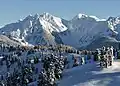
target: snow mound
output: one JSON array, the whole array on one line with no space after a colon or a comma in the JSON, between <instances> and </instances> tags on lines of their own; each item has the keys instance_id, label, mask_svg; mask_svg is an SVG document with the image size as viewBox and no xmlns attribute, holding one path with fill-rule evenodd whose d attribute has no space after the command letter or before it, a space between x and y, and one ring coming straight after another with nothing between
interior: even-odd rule
<instances>
[{"instance_id":1,"label":"snow mound","mask_svg":"<svg viewBox=\"0 0 120 86\"><path fill-rule=\"evenodd\" d=\"M119 86L120 82L120 63L119 61L115 61L111 67L103 69L100 68L98 63L88 64L81 66L66 70L63 74L63 79L59 82L59 86Z\"/></svg>"}]
</instances>

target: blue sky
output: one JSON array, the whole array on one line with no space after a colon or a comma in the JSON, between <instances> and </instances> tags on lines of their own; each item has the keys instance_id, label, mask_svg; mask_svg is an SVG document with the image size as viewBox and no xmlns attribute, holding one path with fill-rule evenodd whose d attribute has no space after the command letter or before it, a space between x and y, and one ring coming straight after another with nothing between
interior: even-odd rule
<instances>
[{"instance_id":1,"label":"blue sky","mask_svg":"<svg viewBox=\"0 0 120 86\"><path fill-rule=\"evenodd\" d=\"M14 22L20 19L22 19L28 15L31 14L39 13L40 14L44 12L47 12L59 17L65 18L66 19L70 19L79 13L82 13L90 15L94 15L100 18L105 18L109 16L116 16L120 15L120 1L118 0L0 0L0 26L2 26L9 23Z\"/></svg>"}]
</instances>

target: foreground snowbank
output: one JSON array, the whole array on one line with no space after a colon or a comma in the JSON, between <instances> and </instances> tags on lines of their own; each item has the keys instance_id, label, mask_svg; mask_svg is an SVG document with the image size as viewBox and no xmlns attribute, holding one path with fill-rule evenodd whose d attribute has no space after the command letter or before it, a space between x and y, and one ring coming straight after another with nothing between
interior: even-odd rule
<instances>
[{"instance_id":1,"label":"foreground snowbank","mask_svg":"<svg viewBox=\"0 0 120 86\"><path fill-rule=\"evenodd\" d=\"M120 86L120 61L116 61L112 64L114 65L106 69L102 69L100 68L98 63L88 64L81 66L66 70L65 71L63 74L63 78L61 81L60 79L59 86Z\"/></svg>"}]
</instances>

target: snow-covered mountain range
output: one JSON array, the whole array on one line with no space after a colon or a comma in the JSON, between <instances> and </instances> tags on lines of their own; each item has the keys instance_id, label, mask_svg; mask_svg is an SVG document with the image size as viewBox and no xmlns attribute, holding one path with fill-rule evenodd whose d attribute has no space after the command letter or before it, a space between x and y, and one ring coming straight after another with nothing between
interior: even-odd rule
<instances>
[{"instance_id":1,"label":"snow-covered mountain range","mask_svg":"<svg viewBox=\"0 0 120 86\"><path fill-rule=\"evenodd\" d=\"M41 14L35 14L34 16L32 15L27 16L24 20L21 19L15 23L8 24L1 28L0 29L0 34L5 35L12 39L16 40L22 44L29 45L27 44L38 45L36 44L43 45L54 45L58 43L60 43L70 45L77 48L86 48L92 44L97 41L98 44L95 45L100 45L99 44L98 40L104 37L104 38L108 39L107 42L119 42L120 38L120 17L110 17L107 19L100 19L95 16L91 16L83 14L79 14L70 20L66 20L58 17L56 17L48 13L45 13ZM96 46L98 47L100 46Z\"/></svg>"}]
</instances>

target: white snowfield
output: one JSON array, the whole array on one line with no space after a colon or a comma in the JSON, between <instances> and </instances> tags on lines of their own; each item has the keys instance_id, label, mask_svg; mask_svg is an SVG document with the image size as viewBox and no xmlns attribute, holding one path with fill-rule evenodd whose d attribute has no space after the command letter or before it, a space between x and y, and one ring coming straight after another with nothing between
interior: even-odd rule
<instances>
[{"instance_id":1,"label":"white snowfield","mask_svg":"<svg viewBox=\"0 0 120 86\"><path fill-rule=\"evenodd\" d=\"M100 68L98 63L94 63L84 64L86 65L76 67L71 69L65 70L65 72L63 74L63 79L60 80L59 85L60 86L120 86L120 61L115 61L113 64L113 66L106 68L102 69Z\"/></svg>"}]
</instances>

